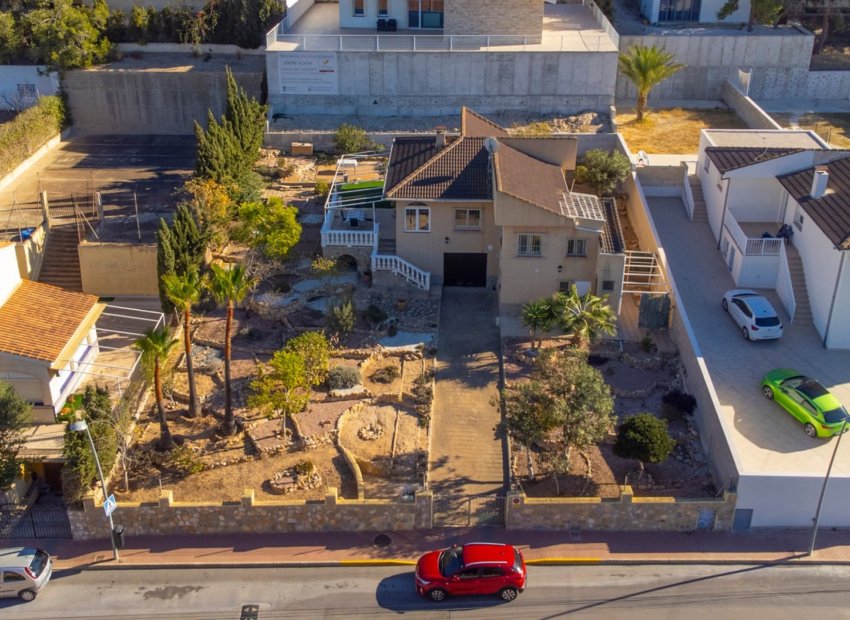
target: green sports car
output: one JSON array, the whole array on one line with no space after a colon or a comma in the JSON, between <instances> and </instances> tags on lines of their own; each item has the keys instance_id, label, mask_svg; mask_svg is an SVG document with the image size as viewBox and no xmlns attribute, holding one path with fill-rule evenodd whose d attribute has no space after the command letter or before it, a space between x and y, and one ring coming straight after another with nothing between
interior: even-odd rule
<instances>
[{"instance_id":1,"label":"green sports car","mask_svg":"<svg viewBox=\"0 0 850 620\"><path fill-rule=\"evenodd\" d=\"M791 369L776 369L767 373L762 380L762 393L768 400L774 400L804 425L805 432L811 437L829 437L839 434L843 428L850 431L850 415L838 399L817 381ZM844 425L846 419L848 424Z\"/></svg>"}]
</instances>

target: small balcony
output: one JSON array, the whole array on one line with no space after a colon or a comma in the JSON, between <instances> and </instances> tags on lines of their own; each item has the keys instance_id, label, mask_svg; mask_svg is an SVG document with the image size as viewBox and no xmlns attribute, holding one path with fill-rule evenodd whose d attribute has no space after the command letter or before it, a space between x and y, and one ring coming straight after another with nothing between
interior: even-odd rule
<instances>
[{"instance_id":1,"label":"small balcony","mask_svg":"<svg viewBox=\"0 0 850 620\"><path fill-rule=\"evenodd\" d=\"M738 222L730 211L726 216L724 224L735 243L745 256L779 257L784 238L776 237L782 227L782 222Z\"/></svg>"},{"instance_id":2,"label":"small balcony","mask_svg":"<svg viewBox=\"0 0 850 620\"><path fill-rule=\"evenodd\" d=\"M323 248L330 246L361 247L370 247L377 250L379 234L379 217L376 211L390 204L383 199L384 173L387 158L377 153L359 153L345 155L337 161L337 166L325 204L325 217L321 232L321 243Z\"/></svg>"}]
</instances>

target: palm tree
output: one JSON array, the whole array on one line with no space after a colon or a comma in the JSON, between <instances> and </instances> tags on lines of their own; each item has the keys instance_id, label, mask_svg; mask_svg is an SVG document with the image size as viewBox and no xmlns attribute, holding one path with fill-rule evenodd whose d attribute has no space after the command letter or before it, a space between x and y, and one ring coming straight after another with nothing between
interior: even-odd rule
<instances>
[{"instance_id":1,"label":"palm tree","mask_svg":"<svg viewBox=\"0 0 850 620\"><path fill-rule=\"evenodd\" d=\"M197 270L193 269L183 274L170 273L162 275L163 289L168 298L183 315L183 339L186 358L187 376L189 394L188 417L196 417L200 410L194 376L191 348L191 307L200 300L200 280Z\"/></svg>"},{"instance_id":2,"label":"palm tree","mask_svg":"<svg viewBox=\"0 0 850 620\"><path fill-rule=\"evenodd\" d=\"M608 305L607 298L598 297L589 292L584 295L579 295L575 286L571 286L569 293L556 293L552 302L557 323L566 332L572 334L574 345L579 346L602 333L612 335L616 333L616 322L617 318L612 308Z\"/></svg>"},{"instance_id":3,"label":"palm tree","mask_svg":"<svg viewBox=\"0 0 850 620\"><path fill-rule=\"evenodd\" d=\"M554 320L552 305L549 299L544 298L532 301L524 305L521 310L521 320L524 326L529 329L532 348L535 348L535 341L537 340L537 348L542 347L542 334L538 341L537 337L540 333L548 330L552 327Z\"/></svg>"},{"instance_id":4,"label":"palm tree","mask_svg":"<svg viewBox=\"0 0 850 620\"><path fill-rule=\"evenodd\" d=\"M638 122L643 120L649 94L651 89L683 68L683 64L673 62L674 55L661 48L652 46L635 45L629 48L628 53L619 55L619 70L624 75L634 84L637 89L636 113Z\"/></svg>"},{"instance_id":5,"label":"palm tree","mask_svg":"<svg viewBox=\"0 0 850 620\"><path fill-rule=\"evenodd\" d=\"M160 438L158 444L158 448L163 451L172 449L174 444L165 415L163 401L161 363L166 360L172 347L177 343L177 339L171 338L167 328L163 326L155 329L151 328L145 331L143 336L135 340L134 347L142 353L143 364L148 368L152 367L155 391L155 395L160 427Z\"/></svg>"},{"instance_id":6,"label":"palm tree","mask_svg":"<svg viewBox=\"0 0 850 620\"><path fill-rule=\"evenodd\" d=\"M222 430L224 435L231 435L235 433L235 420L233 415L231 381L231 337L233 316L235 305L241 302L253 286L253 282L246 274L245 268L241 265L236 265L228 270L216 264L211 264L212 274L208 282L209 287L217 301L226 303L227 312L226 320L224 362L225 370L225 417Z\"/></svg>"}]
</instances>

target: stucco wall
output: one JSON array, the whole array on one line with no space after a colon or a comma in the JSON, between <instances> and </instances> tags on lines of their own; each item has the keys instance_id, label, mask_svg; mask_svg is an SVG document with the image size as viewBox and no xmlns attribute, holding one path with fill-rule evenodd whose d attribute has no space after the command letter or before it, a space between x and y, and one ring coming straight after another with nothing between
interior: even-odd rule
<instances>
[{"instance_id":1,"label":"stucco wall","mask_svg":"<svg viewBox=\"0 0 850 620\"><path fill-rule=\"evenodd\" d=\"M730 530L735 506L735 494L725 493L722 498L686 499L667 497L634 497L630 487L623 486L619 501L594 497L568 498L528 498L522 493L510 494L507 501L506 529L564 530L575 527L599 531L611 530L622 531L692 531L697 529L701 514L707 520L705 529Z\"/></svg>"},{"instance_id":2,"label":"stucco wall","mask_svg":"<svg viewBox=\"0 0 850 620\"><path fill-rule=\"evenodd\" d=\"M283 95L279 63L283 54L296 54L300 52L269 52L266 57L271 114L315 114L318 109L327 114L361 114L371 116L455 116L463 104L483 114L506 110L546 113L572 113L589 110L607 111L612 104L617 68L617 52L523 53L489 52L328 52L335 55L339 95Z\"/></svg>"},{"instance_id":3,"label":"stucco wall","mask_svg":"<svg viewBox=\"0 0 850 620\"><path fill-rule=\"evenodd\" d=\"M738 496L737 509L753 509L751 527L792 527L811 528L816 510L825 472L813 472L812 476L774 475L750 475L742 474L738 486ZM850 510L850 478L842 477L831 477L822 508L820 527L846 527Z\"/></svg>"},{"instance_id":4,"label":"stucco wall","mask_svg":"<svg viewBox=\"0 0 850 620\"><path fill-rule=\"evenodd\" d=\"M541 35L544 6L543 0L445 0L444 33L451 35L495 34L518 35Z\"/></svg>"},{"instance_id":5,"label":"stucco wall","mask_svg":"<svg viewBox=\"0 0 850 620\"><path fill-rule=\"evenodd\" d=\"M78 246L83 292L100 296L132 295L147 296L158 296L156 257L156 246L124 243L92 243L84 242Z\"/></svg>"},{"instance_id":6,"label":"stucco wall","mask_svg":"<svg viewBox=\"0 0 850 620\"><path fill-rule=\"evenodd\" d=\"M846 252L842 252L843 268L841 272L841 281L836 291L832 315L827 334L825 334L826 346L830 348L850 349L850 315L842 309L850 308L850 261Z\"/></svg>"},{"instance_id":7,"label":"stucco wall","mask_svg":"<svg viewBox=\"0 0 850 620\"><path fill-rule=\"evenodd\" d=\"M768 114L749 97L744 94L738 87L728 80L722 84L721 96L724 102L734 110L737 114L747 125L750 129L772 129L777 130L783 128L778 124Z\"/></svg>"},{"instance_id":8,"label":"stucco wall","mask_svg":"<svg viewBox=\"0 0 850 620\"><path fill-rule=\"evenodd\" d=\"M36 66L0 65L0 110L11 110L23 104L25 108L35 103L35 100L19 97L19 85L31 85L35 87L36 96L42 96L55 95L59 90L59 80L57 71L48 73L46 66Z\"/></svg>"}]
</instances>

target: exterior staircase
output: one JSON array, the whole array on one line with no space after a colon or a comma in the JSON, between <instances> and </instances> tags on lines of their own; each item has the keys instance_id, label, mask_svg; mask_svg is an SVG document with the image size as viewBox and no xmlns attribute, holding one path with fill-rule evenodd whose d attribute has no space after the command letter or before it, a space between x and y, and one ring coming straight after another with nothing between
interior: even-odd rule
<instances>
[{"instance_id":1,"label":"exterior staircase","mask_svg":"<svg viewBox=\"0 0 850 620\"><path fill-rule=\"evenodd\" d=\"M795 301L795 312L792 318L792 323L802 325L812 325L812 314L802 261L796 248L790 244L786 244L785 248Z\"/></svg>"},{"instance_id":2,"label":"exterior staircase","mask_svg":"<svg viewBox=\"0 0 850 620\"><path fill-rule=\"evenodd\" d=\"M378 249L377 253L383 255L391 255L396 253L396 240L394 239L379 238Z\"/></svg>"},{"instance_id":3,"label":"exterior staircase","mask_svg":"<svg viewBox=\"0 0 850 620\"><path fill-rule=\"evenodd\" d=\"M708 219L706 205L700 181L697 175L689 175L688 179L694 203L692 221L696 223L707 223Z\"/></svg>"},{"instance_id":4,"label":"exterior staircase","mask_svg":"<svg viewBox=\"0 0 850 620\"><path fill-rule=\"evenodd\" d=\"M81 273L78 250L79 241L77 228L73 225L51 227L46 241L44 254L38 278L39 282L77 291L82 291Z\"/></svg>"}]
</instances>

